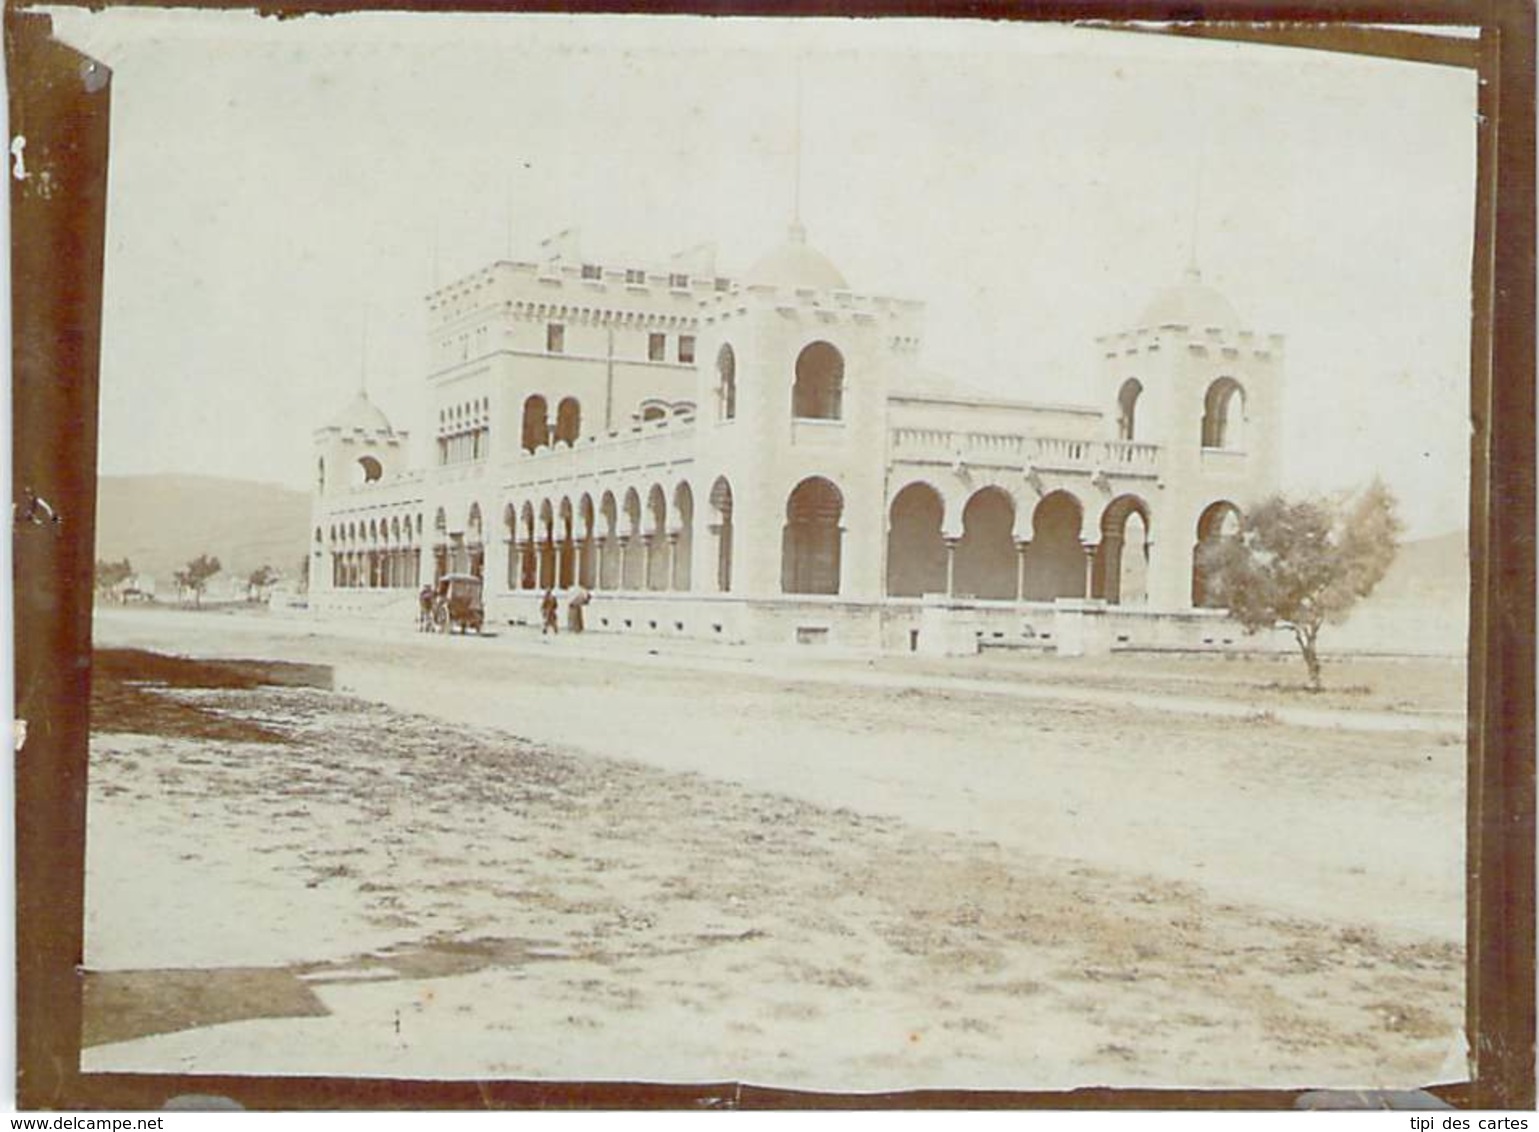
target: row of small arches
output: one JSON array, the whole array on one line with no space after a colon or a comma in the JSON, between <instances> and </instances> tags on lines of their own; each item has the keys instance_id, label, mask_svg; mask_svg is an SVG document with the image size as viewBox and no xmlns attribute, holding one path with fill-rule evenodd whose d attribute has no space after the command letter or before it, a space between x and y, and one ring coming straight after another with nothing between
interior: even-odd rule
<instances>
[{"instance_id":1,"label":"row of small arches","mask_svg":"<svg viewBox=\"0 0 1539 1132\"><path fill-rule=\"evenodd\" d=\"M439 415L440 426L446 429L475 422L484 419L489 410L489 397L483 397L472 401L441 409Z\"/></svg>"},{"instance_id":2,"label":"row of small arches","mask_svg":"<svg viewBox=\"0 0 1539 1132\"><path fill-rule=\"evenodd\" d=\"M890 597L940 593L995 600L1050 600L1061 597L1100 598L1114 604L1141 604L1148 596L1148 554L1153 526L1148 502L1133 493L1112 498L1095 518L1075 494L1064 489L1047 493L1027 513L1004 488L990 484L971 493L960 508L960 528L947 524L947 503L940 489L925 481L913 481L896 492L889 504L886 591ZM1192 549L1192 604L1211 605L1214 597L1201 572L1201 545L1233 532L1240 511L1231 501L1218 499L1207 506L1197 520Z\"/></svg>"},{"instance_id":3,"label":"row of small arches","mask_svg":"<svg viewBox=\"0 0 1539 1132\"><path fill-rule=\"evenodd\" d=\"M896 492L888 508L886 593L898 597L940 592L985 599L1048 600L1059 597L1093 597L1133 605L1147 598L1147 553L1152 527L1148 502L1131 493L1111 499L1087 534L1085 505L1070 491L1052 491L1035 504L1027 527L1016 525L1016 502L1004 489L989 485L972 493L961 508L961 532L945 532L945 500L935 485L915 480ZM509 589L531 589L582 583L592 588L691 590L695 531L695 491L686 479L667 489L660 483L601 492L507 503L503 511ZM840 593L844 496L830 479L813 475L799 482L787 496L781 538L781 591L792 595ZM407 515L330 527L332 553L421 552L423 517ZM733 552L733 492L727 477L717 476L707 495L713 581L709 589L731 592ZM1214 594L1202 572L1201 546L1232 533L1240 513L1231 501L1209 503L1198 519L1192 551L1192 603L1198 606L1214 604ZM470 505L461 537L477 573L484 569L484 519L479 503ZM439 507L433 525L440 570L448 568L449 514ZM413 584L389 563L416 560L398 557L386 561L381 585ZM323 530L315 529L318 552Z\"/></svg>"}]
</instances>

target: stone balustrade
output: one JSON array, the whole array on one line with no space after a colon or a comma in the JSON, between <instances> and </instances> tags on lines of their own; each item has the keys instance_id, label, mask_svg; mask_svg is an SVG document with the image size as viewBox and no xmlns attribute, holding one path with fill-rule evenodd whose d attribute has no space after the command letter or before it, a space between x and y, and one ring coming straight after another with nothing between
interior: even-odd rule
<instances>
[{"instance_id":1,"label":"stone balustrade","mask_svg":"<svg viewBox=\"0 0 1539 1132\"><path fill-rule=\"evenodd\" d=\"M1065 438L899 426L890 431L890 452L894 461L926 463L1001 465L1047 469L1079 470L1126 474L1153 474L1159 470L1160 446L1153 443Z\"/></svg>"}]
</instances>

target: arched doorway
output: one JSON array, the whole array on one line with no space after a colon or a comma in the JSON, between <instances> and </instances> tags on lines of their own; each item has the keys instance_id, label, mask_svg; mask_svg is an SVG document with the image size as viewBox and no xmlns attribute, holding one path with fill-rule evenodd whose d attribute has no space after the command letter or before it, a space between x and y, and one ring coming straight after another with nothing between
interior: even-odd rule
<instances>
[{"instance_id":1,"label":"arched doorway","mask_svg":"<svg viewBox=\"0 0 1539 1132\"><path fill-rule=\"evenodd\" d=\"M401 526L399 515L389 520L388 527L388 543L386 563L387 585L392 588L400 588L403 584L403 557L401 539Z\"/></svg>"},{"instance_id":2,"label":"arched doorway","mask_svg":"<svg viewBox=\"0 0 1539 1132\"><path fill-rule=\"evenodd\" d=\"M506 587L511 590L520 588L519 546L518 516L514 504L509 503L504 506L503 521L507 546L506 561Z\"/></svg>"},{"instance_id":3,"label":"arched doorway","mask_svg":"<svg viewBox=\"0 0 1539 1132\"><path fill-rule=\"evenodd\" d=\"M1207 549L1226 538L1235 537L1239 532L1240 512L1237 506L1226 500L1219 500L1205 508L1198 520L1192 560L1192 605L1196 608L1222 608L1224 604L1222 596L1205 568L1205 554Z\"/></svg>"},{"instance_id":4,"label":"arched doorway","mask_svg":"<svg viewBox=\"0 0 1539 1132\"><path fill-rule=\"evenodd\" d=\"M1014 523L1014 504L1006 492L996 487L987 487L973 494L963 511L964 534L956 549L954 591L959 595L988 599L1014 599L1016 595L1018 568L1012 531Z\"/></svg>"},{"instance_id":5,"label":"arched doorway","mask_svg":"<svg viewBox=\"0 0 1539 1132\"><path fill-rule=\"evenodd\" d=\"M1148 569L1147 545L1149 525L1147 504L1135 495L1122 495L1112 500L1103 511L1100 522L1101 538L1095 555L1093 596L1104 599L1110 604L1137 606L1147 603Z\"/></svg>"},{"instance_id":6,"label":"arched doorway","mask_svg":"<svg viewBox=\"0 0 1539 1132\"><path fill-rule=\"evenodd\" d=\"M527 590L536 589L538 581L538 555L536 541L536 519L532 503L527 501L521 507L519 529L520 557L520 588Z\"/></svg>"},{"instance_id":7,"label":"arched doorway","mask_svg":"<svg viewBox=\"0 0 1539 1132\"><path fill-rule=\"evenodd\" d=\"M667 497L660 485L653 484L648 494L645 521L646 568L645 573L645 587L650 590L664 590L668 588L669 572L669 542L667 538Z\"/></svg>"},{"instance_id":8,"label":"arched doorway","mask_svg":"<svg viewBox=\"0 0 1539 1132\"><path fill-rule=\"evenodd\" d=\"M566 589L572 586L575 576L576 566L574 532L574 512L570 499L564 497L559 504L557 512L556 548L557 566L556 574L557 588Z\"/></svg>"},{"instance_id":9,"label":"arched doorway","mask_svg":"<svg viewBox=\"0 0 1539 1132\"><path fill-rule=\"evenodd\" d=\"M840 589L842 495L833 483L823 477L810 477L800 482L788 496L782 547L782 592L796 594L838 594Z\"/></svg>"},{"instance_id":10,"label":"arched doorway","mask_svg":"<svg viewBox=\"0 0 1539 1132\"><path fill-rule=\"evenodd\" d=\"M434 584L449 571L449 544L446 511L440 506L436 511L434 523Z\"/></svg>"},{"instance_id":11,"label":"arched doorway","mask_svg":"<svg viewBox=\"0 0 1539 1132\"><path fill-rule=\"evenodd\" d=\"M894 498L890 508L887 550L887 592L889 596L915 597L928 593L944 593L947 589L947 551L942 535L944 504L940 494L931 484L916 482L906 485Z\"/></svg>"},{"instance_id":12,"label":"arched doorway","mask_svg":"<svg viewBox=\"0 0 1539 1132\"><path fill-rule=\"evenodd\" d=\"M716 588L718 592L730 592L732 579L733 534L733 495L729 481L724 477L718 477L712 487L709 500L714 516L711 532L716 541Z\"/></svg>"},{"instance_id":13,"label":"arched doorway","mask_svg":"<svg viewBox=\"0 0 1539 1132\"><path fill-rule=\"evenodd\" d=\"M578 551L578 564L577 575L579 583L584 587L591 590L597 587L597 550L596 515L593 501L590 495L585 493L580 497L578 505L578 522L583 535Z\"/></svg>"},{"instance_id":14,"label":"arched doorway","mask_svg":"<svg viewBox=\"0 0 1539 1132\"><path fill-rule=\"evenodd\" d=\"M468 572L478 577L484 577L485 558L482 513L478 503L472 503L467 520L466 541L467 563Z\"/></svg>"},{"instance_id":15,"label":"arched doorway","mask_svg":"<svg viewBox=\"0 0 1539 1132\"><path fill-rule=\"evenodd\" d=\"M1082 509L1078 500L1067 491L1055 491L1044 497L1037 505L1033 514L1033 537L1026 554L1023 596L1029 600L1051 600L1061 597L1084 597L1086 593L1086 555L1080 539Z\"/></svg>"},{"instance_id":16,"label":"arched doorway","mask_svg":"<svg viewBox=\"0 0 1539 1132\"><path fill-rule=\"evenodd\" d=\"M553 504L547 499L540 504L537 532L539 559L538 588L542 590L553 589L556 583L555 518Z\"/></svg>"},{"instance_id":17,"label":"arched doorway","mask_svg":"<svg viewBox=\"0 0 1539 1132\"><path fill-rule=\"evenodd\" d=\"M629 488L624 495L621 541L622 588L629 590L639 590L645 588L646 572L645 549L641 539L642 530L641 503L639 494L635 488Z\"/></svg>"},{"instance_id":18,"label":"arched doorway","mask_svg":"<svg viewBox=\"0 0 1539 1132\"><path fill-rule=\"evenodd\" d=\"M599 588L609 590L619 588L623 583L617 531L618 509L614 493L606 490L601 497L599 507L599 517L601 525L598 555L597 583Z\"/></svg>"},{"instance_id":19,"label":"arched doorway","mask_svg":"<svg viewBox=\"0 0 1539 1132\"><path fill-rule=\"evenodd\" d=\"M674 510L678 519L678 530L670 535L673 540L671 589L688 592L692 587L693 519L693 493L687 481L681 481L674 489Z\"/></svg>"}]
</instances>

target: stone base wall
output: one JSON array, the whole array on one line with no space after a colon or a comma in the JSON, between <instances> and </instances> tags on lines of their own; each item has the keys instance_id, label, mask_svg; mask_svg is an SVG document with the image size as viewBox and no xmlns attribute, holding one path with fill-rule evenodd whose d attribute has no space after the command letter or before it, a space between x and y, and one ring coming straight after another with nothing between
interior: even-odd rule
<instances>
[{"instance_id":1,"label":"stone base wall","mask_svg":"<svg viewBox=\"0 0 1539 1132\"><path fill-rule=\"evenodd\" d=\"M1286 630L1247 635L1221 611L1155 612L1078 599L1022 603L945 598L939 595L868 602L816 597L746 598L729 595L634 591L598 591L585 611L586 631L689 640L793 646L866 653L889 652L941 656L973 655L982 650L1016 649L1070 656L1119 653L1290 654L1297 648ZM1463 626L1424 625L1407 610L1404 617L1364 617L1361 625L1328 626L1320 638L1325 654L1459 655ZM344 589L311 593L307 604L314 613L415 623L417 599L415 590ZM540 626L538 591L503 591L485 595L488 630ZM560 632L569 629L567 596L558 592Z\"/></svg>"}]
</instances>

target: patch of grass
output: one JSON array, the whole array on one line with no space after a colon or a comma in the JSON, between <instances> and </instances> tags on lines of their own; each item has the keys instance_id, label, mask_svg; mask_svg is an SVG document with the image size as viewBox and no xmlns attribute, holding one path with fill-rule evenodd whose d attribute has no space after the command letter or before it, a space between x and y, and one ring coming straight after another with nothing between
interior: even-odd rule
<instances>
[{"instance_id":1,"label":"patch of grass","mask_svg":"<svg viewBox=\"0 0 1539 1132\"><path fill-rule=\"evenodd\" d=\"M312 990L288 970L267 968L215 968L86 972L84 976L82 1042L85 1047L249 1019L323 1016L330 1013Z\"/></svg>"},{"instance_id":2,"label":"patch of grass","mask_svg":"<svg viewBox=\"0 0 1539 1132\"><path fill-rule=\"evenodd\" d=\"M97 649L93 654L91 726L96 733L129 733L254 743L288 743L287 735L251 720L235 718L166 694L166 689L210 689L246 691L270 685L331 689L332 670L322 666L269 661L208 661L164 655L140 649Z\"/></svg>"}]
</instances>

